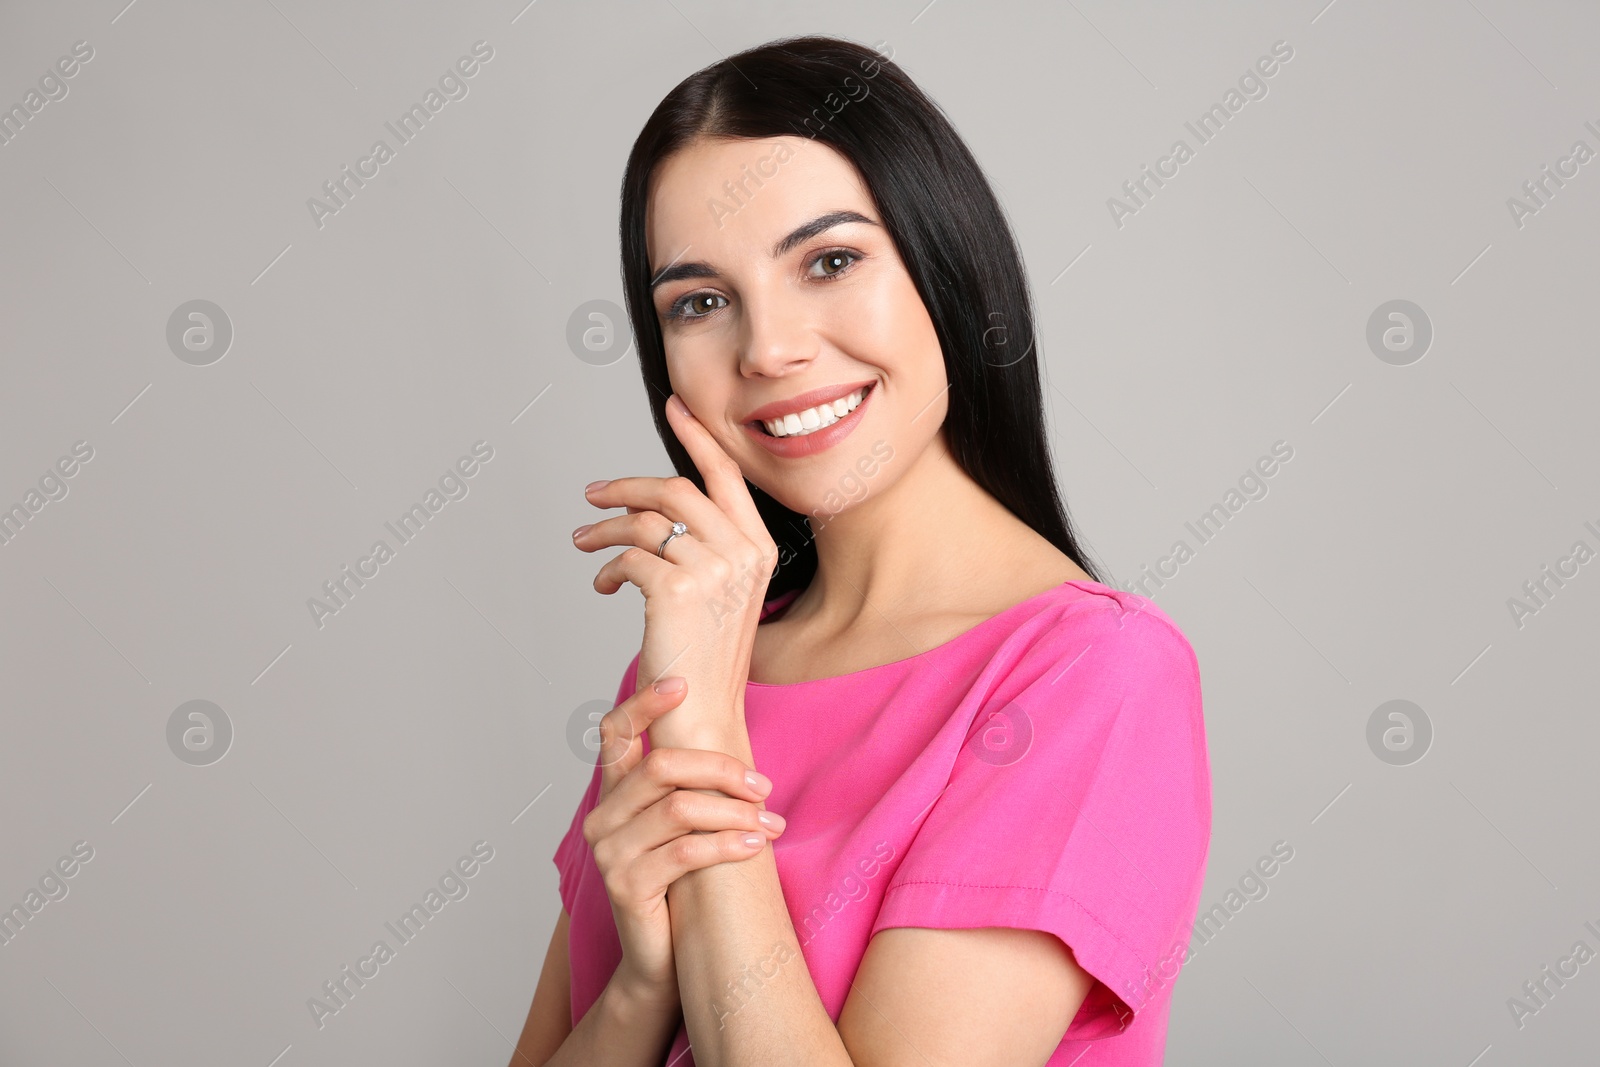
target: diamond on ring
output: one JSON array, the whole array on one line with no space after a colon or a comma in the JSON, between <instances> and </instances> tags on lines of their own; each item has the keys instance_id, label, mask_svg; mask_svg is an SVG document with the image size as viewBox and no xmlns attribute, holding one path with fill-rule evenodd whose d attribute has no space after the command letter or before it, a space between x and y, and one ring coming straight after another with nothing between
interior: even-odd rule
<instances>
[{"instance_id":1,"label":"diamond on ring","mask_svg":"<svg viewBox=\"0 0 1600 1067\"><path fill-rule=\"evenodd\" d=\"M673 538L687 533L688 531L686 524L680 521L675 521L672 526L670 534L663 540L658 548L658 556L664 557L664 551L667 545Z\"/></svg>"}]
</instances>

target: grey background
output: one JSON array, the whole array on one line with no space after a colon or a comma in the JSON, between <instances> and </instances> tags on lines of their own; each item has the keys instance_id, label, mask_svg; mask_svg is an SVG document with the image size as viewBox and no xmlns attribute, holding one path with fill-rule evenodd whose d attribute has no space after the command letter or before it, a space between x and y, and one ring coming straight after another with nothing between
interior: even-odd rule
<instances>
[{"instance_id":1,"label":"grey background","mask_svg":"<svg viewBox=\"0 0 1600 1067\"><path fill-rule=\"evenodd\" d=\"M1593 1061L1600 963L1590 963L1519 1030L1505 1002L1600 925L1594 657L1600 563L1590 563L1519 629L1506 601L1600 522L1593 300L1600 162L1591 162L1519 229L1505 202L1600 123L1593 7L1505 0L1157 5L574 3L110 2L6 5L0 15L0 104L16 103L80 39L95 55L0 154L4 388L0 390L0 502L9 507L81 439L95 455L1 552L0 904L12 905L79 839L95 856L0 954L0 1062L11 1064L504 1064L528 1006L558 904L552 855L591 769L566 741L573 710L612 697L641 631L637 591L601 598L588 585L600 562L570 547L590 479L667 471L632 355L596 367L567 348L567 318L586 300L618 301L616 195L627 148L670 86L717 57L780 35L821 30L885 46L948 112L991 176L1016 226L1038 300L1053 438L1069 507L1118 582L1131 581L1280 439L1295 456L1154 598L1187 632L1202 661L1216 816L1202 909L1211 909L1278 840L1295 855L1185 968L1172 1006L1168 1064L1549 1064ZM305 1004L480 839L496 850L469 887L319 1032ZM413 142L319 230L305 204L481 38L495 54ZM305 604L480 439L495 456L410 544L319 630ZM1225 129L1119 229L1106 202L1159 155L1280 39L1295 53ZM1423 307L1435 336L1421 361L1394 367L1367 347L1368 316L1394 298ZM193 367L167 347L168 316L196 298L220 305L235 331L224 359ZM1434 729L1425 759L1395 767L1368 748L1368 717L1389 699L1415 701ZM194 767L168 748L168 719L189 700L214 701L234 730L225 758Z\"/></svg>"}]
</instances>

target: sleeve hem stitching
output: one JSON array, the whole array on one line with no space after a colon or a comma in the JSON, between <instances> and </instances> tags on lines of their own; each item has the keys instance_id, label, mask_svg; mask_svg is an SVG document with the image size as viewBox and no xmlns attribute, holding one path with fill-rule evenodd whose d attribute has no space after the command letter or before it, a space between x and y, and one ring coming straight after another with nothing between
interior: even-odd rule
<instances>
[{"instance_id":1,"label":"sleeve hem stitching","mask_svg":"<svg viewBox=\"0 0 1600 1067\"><path fill-rule=\"evenodd\" d=\"M1130 945L1088 908L1073 896L1059 891L1041 887L1005 884L983 884L952 882L934 879L923 879L914 881L902 881L890 886L885 892L885 899L897 889L917 885L938 885L953 888L990 889L1018 889L1058 897L1070 903L1148 970L1150 965L1140 952Z\"/></svg>"}]
</instances>

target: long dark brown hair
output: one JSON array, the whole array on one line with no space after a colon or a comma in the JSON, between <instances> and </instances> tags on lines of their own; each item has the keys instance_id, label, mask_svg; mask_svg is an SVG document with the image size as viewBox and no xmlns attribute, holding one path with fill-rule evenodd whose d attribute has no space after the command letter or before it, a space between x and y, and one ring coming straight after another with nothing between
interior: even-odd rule
<instances>
[{"instance_id":1,"label":"long dark brown hair","mask_svg":"<svg viewBox=\"0 0 1600 1067\"><path fill-rule=\"evenodd\" d=\"M656 107L632 146L622 181L620 231L623 286L655 425L675 469L704 490L704 480L667 422L664 403L672 391L660 327L652 299L645 221L651 176L659 162L698 138L802 137L826 144L854 164L864 181L937 332L950 385L944 433L954 459L989 493L1099 582L1101 576L1078 543L1055 480L1044 422L1031 297L1017 247L1002 208L977 163L942 111L883 53L847 40L822 35L775 40L713 63L677 84ZM781 556L767 596L808 585L818 567L813 533L802 516L746 481Z\"/></svg>"}]
</instances>

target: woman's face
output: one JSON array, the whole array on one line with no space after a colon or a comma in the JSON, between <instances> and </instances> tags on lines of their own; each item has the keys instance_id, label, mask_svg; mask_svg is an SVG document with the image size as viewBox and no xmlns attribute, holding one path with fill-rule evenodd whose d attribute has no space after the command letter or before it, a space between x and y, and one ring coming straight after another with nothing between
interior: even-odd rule
<instances>
[{"instance_id":1,"label":"woman's face","mask_svg":"<svg viewBox=\"0 0 1600 1067\"><path fill-rule=\"evenodd\" d=\"M700 141L673 154L658 165L645 218L654 299L672 387L750 480L792 511L827 517L887 488L904 473L940 431L947 410L945 365L933 324L857 171L835 150L802 137Z\"/></svg>"}]
</instances>

